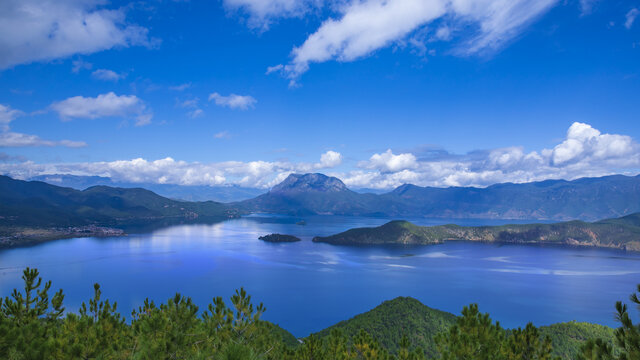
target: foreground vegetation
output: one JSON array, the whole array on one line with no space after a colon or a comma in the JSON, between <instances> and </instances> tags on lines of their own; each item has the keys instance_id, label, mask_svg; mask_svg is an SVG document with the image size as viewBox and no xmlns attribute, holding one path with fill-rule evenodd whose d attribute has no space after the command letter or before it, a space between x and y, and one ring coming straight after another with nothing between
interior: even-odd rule
<instances>
[{"instance_id":1,"label":"foreground vegetation","mask_svg":"<svg viewBox=\"0 0 640 360\"><path fill-rule=\"evenodd\" d=\"M526 359L556 359L558 354L565 358L627 360L640 358L640 332L638 326L632 323L626 305L616 303L617 317L621 325L612 338L612 329L580 323L564 323L538 329L531 324L514 330L505 330L474 304L464 308L460 317L429 308L410 298L399 298L385 303L373 310L299 341L286 331L271 323L261 320L261 316L266 310L262 304L255 306L243 288L236 291L229 307L220 297L214 298L202 313L189 298L177 294L161 305L148 300L131 314L131 321L127 322L117 311L117 304L102 299L99 284L94 285L94 297L82 305L78 313L65 313L63 290L51 294L51 282L43 282L37 270L28 268L23 272L24 288L0 300L0 358L5 359L291 359L327 360L342 359L390 360L395 359L495 359L499 360ZM639 297L635 294L630 298L636 305L640 305Z\"/></svg>"},{"instance_id":2,"label":"foreground vegetation","mask_svg":"<svg viewBox=\"0 0 640 360\"><path fill-rule=\"evenodd\" d=\"M378 227L370 228L355 228L335 235L324 237L314 237L313 242L324 242L339 245L365 245L400 244L404 245L417 244L436 244L451 240L460 240L505 243L532 244L549 244L604 247L636 251L640 250L640 212L619 218L603 220L591 223L579 221L573 221L549 224L516 224L496 226L460 226L451 224L438 226L419 226L406 221L392 221Z\"/></svg>"}]
</instances>

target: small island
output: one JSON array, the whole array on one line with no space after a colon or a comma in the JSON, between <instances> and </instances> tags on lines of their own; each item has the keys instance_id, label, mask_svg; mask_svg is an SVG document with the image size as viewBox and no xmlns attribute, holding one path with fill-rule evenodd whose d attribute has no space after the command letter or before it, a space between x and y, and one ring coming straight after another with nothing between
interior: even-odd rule
<instances>
[{"instance_id":1,"label":"small island","mask_svg":"<svg viewBox=\"0 0 640 360\"><path fill-rule=\"evenodd\" d=\"M262 236L259 237L259 240L263 240L264 241L273 243L286 242L296 242L301 241L301 239L295 236L282 234L273 233L268 235Z\"/></svg>"}]
</instances>

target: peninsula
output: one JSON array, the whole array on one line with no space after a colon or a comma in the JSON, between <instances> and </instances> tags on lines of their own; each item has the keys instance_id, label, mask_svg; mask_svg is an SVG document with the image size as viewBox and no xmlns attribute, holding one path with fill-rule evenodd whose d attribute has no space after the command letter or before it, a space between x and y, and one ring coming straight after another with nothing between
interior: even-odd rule
<instances>
[{"instance_id":1,"label":"peninsula","mask_svg":"<svg viewBox=\"0 0 640 360\"><path fill-rule=\"evenodd\" d=\"M354 228L338 234L325 237L314 237L313 242L322 242L337 245L417 245L438 244L446 241L459 240L486 242L524 244L549 244L613 248L634 251L640 251L640 213L635 213L624 217L593 222L573 221L548 224L516 224L496 226L481 226L467 227L450 224L446 225L422 227L403 220L392 221L378 227L370 228Z\"/></svg>"}]
</instances>

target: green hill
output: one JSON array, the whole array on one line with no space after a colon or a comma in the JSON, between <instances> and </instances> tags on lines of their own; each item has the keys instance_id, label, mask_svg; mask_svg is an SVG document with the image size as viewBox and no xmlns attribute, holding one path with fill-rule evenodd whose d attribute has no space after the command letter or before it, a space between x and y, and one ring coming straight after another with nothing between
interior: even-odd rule
<instances>
[{"instance_id":1,"label":"green hill","mask_svg":"<svg viewBox=\"0 0 640 360\"><path fill-rule=\"evenodd\" d=\"M348 320L342 321L315 334L320 337L327 337L332 329L341 329L348 339L355 337L361 329L366 331L391 353L396 353L398 346L403 335L408 337L412 346L418 346L425 350L428 358L435 357L437 353L434 338L436 334L446 331L455 323L456 315L431 308L410 297L400 297L387 301L367 312L358 315ZM614 345L614 329L602 325L573 321L539 327L541 337L549 336L552 340L553 354L563 359L574 359L579 352L582 345L589 339L601 338Z\"/></svg>"},{"instance_id":2,"label":"green hill","mask_svg":"<svg viewBox=\"0 0 640 360\"><path fill-rule=\"evenodd\" d=\"M361 228L351 229L341 233L325 237L314 237L313 242L323 242L338 245L418 244L432 244L441 243L448 240L458 240L505 243L536 244L559 244L579 246L590 246L614 248L636 251L640 249L640 212L617 219L611 219L590 223L579 221L574 221L549 224L522 224L495 226L464 227L456 225L447 225L424 227L418 226L406 221L393 221L375 228Z\"/></svg>"},{"instance_id":3,"label":"green hill","mask_svg":"<svg viewBox=\"0 0 640 360\"><path fill-rule=\"evenodd\" d=\"M412 244L433 244L442 243L448 234L443 228L437 227L424 227L418 226L406 221L397 220L389 222L379 227L359 228L351 229L335 235L324 237L314 237L313 242L325 242L337 245L350 245L365 244L369 245L394 244L401 244L405 245Z\"/></svg>"},{"instance_id":4,"label":"green hill","mask_svg":"<svg viewBox=\"0 0 640 360\"><path fill-rule=\"evenodd\" d=\"M399 297L392 300L386 301L370 311L357 315L351 319L340 322L317 333L319 337L329 336L331 329L341 329L348 338L353 338L362 329L366 331L384 347L392 353L396 352L399 343L403 335L407 336L413 346L421 346L430 357L436 355L436 350L433 338L437 333L447 330L455 321L456 315L427 307L417 300L410 297Z\"/></svg>"}]
</instances>

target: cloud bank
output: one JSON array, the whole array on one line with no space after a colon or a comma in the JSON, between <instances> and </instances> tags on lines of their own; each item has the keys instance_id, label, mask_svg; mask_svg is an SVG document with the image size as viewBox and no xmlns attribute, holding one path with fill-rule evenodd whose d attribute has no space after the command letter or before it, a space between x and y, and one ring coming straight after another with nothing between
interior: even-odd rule
<instances>
[{"instance_id":1,"label":"cloud bank","mask_svg":"<svg viewBox=\"0 0 640 360\"><path fill-rule=\"evenodd\" d=\"M137 159L106 162L55 164L39 164L31 162L0 164L0 173L23 179L38 175L63 174L108 176L120 181L162 183L188 185L237 185L260 188L268 188L278 183L291 173L322 172L338 177L353 188L391 189L406 183L424 186L484 186L504 182L526 182L560 178L569 180L582 177L607 175L617 173L637 174L640 169L640 144L627 135L603 133L587 124L576 122L570 126L563 141L551 148L527 152L520 146L476 151L461 155L439 151L428 154L405 152L394 153L391 149L371 156L366 160L356 162L354 169L349 171L336 171L343 166L343 155L335 151L328 151L322 154L318 162L312 163L284 161L253 161L247 162L231 161L211 163L189 162L168 158L156 160ZM215 137L224 138L229 133L223 132Z\"/></svg>"},{"instance_id":2,"label":"cloud bank","mask_svg":"<svg viewBox=\"0 0 640 360\"><path fill-rule=\"evenodd\" d=\"M269 188L280 182L290 174L296 172L304 173L327 169L340 165L343 157L338 153L331 150L321 155L319 163L294 163L287 161L257 161L245 162L231 161L215 163L208 163L188 162L176 160L170 157L151 161L140 158L129 160L106 162L59 164L38 164L30 162L19 164L0 164L0 171L14 177L23 179L42 174L64 174L87 175L91 174L110 177L117 180L136 183L147 182L166 184L195 185L216 185L235 184L243 186L262 188Z\"/></svg>"}]
</instances>

